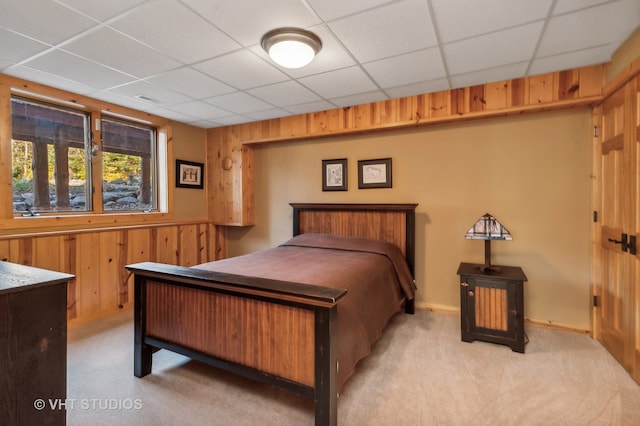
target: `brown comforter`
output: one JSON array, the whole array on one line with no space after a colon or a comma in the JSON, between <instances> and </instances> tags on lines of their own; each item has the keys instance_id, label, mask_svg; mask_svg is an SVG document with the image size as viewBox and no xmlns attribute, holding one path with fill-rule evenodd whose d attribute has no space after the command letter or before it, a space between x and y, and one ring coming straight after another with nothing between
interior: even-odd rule
<instances>
[{"instance_id":1,"label":"brown comforter","mask_svg":"<svg viewBox=\"0 0 640 426\"><path fill-rule=\"evenodd\" d=\"M345 289L347 293L338 303L338 390L354 372L356 363L370 353L371 346L380 336L389 319L401 309L402 299L414 299L415 285L407 264L399 248L393 244L382 241L347 237L339 237L323 234L302 234L277 247L250 254L194 266L201 269Z\"/></svg>"}]
</instances>

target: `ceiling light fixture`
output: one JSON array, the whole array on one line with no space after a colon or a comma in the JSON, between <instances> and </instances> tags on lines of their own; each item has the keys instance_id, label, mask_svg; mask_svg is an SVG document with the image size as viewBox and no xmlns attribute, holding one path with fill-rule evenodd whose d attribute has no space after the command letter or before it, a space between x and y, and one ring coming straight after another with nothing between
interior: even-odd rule
<instances>
[{"instance_id":1,"label":"ceiling light fixture","mask_svg":"<svg viewBox=\"0 0 640 426\"><path fill-rule=\"evenodd\" d=\"M263 49L267 52L274 62L283 67L293 69L302 67L310 63L322 47L322 43L319 37L309 31L298 28L287 27L271 30L262 37L261 42Z\"/></svg>"}]
</instances>

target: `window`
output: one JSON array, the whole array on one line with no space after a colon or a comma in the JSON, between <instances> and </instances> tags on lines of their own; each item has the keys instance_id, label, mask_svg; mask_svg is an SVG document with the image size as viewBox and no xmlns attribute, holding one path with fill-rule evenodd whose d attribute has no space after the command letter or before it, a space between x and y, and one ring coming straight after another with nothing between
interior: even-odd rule
<instances>
[{"instance_id":1,"label":"window","mask_svg":"<svg viewBox=\"0 0 640 426\"><path fill-rule=\"evenodd\" d=\"M104 210L138 210L149 211L157 209L156 186L155 160L156 156L156 131L151 127L109 118L103 118L101 122L102 138L102 167L103 183L102 194Z\"/></svg>"},{"instance_id":2,"label":"window","mask_svg":"<svg viewBox=\"0 0 640 426\"><path fill-rule=\"evenodd\" d=\"M12 134L12 160L13 210L24 215L34 215L39 212L66 211L91 211L91 162L87 154L89 145L88 130L90 120L88 114L61 107L33 101L18 97L12 97L11 102Z\"/></svg>"},{"instance_id":3,"label":"window","mask_svg":"<svg viewBox=\"0 0 640 426\"><path fill-rule=\"evenodd\" d=\"M158 132L150 125L104 115L95 120L95 132L91 131L92 116L89 112L74 109L12 95L11 102L12 130L12 161L13 207L14 214L30 216L56 212L143 212L158 211L158 197Z\"/></svg>"}]
</instances>

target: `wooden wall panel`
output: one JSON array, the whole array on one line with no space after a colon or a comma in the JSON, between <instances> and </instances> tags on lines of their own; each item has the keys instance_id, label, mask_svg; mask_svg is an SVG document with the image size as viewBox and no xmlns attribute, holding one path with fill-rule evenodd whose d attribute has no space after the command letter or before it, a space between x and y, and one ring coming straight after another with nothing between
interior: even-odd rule
<instances>
[{"instance_id":1,"label":"wooden wall panel","mask_svg":"<svg viewBox=\"0 0 640 426\"><path fill-rule=\"evenodd\" d=\"M88 233L86 234L78 234L77 239L78 255L76 273L76 308L79 317L90 317L93 313L100 312L100 278L99 274L100 266L100 254L99 233Z\"/></svg>"},{"instance_id":2,"label":"wooden wall panel","mask_svg":"<svg viewBox=\"0 0 640 426\"><path fill-rule=\"evenodd\" d=\"M171 264L179 264L178 247L178 229L175 227L164 227L155 229L156 233L156 250L155 257L157 262Z\"/></svg>"},{"instance_id":3,"label":"wooden wall panel","mask_svg":"<svg viewBox=\"0 0 640 426\"><path fill-rule=\"evenodd\" d=\"M533 76L529 78L529 96L528 103L529 105L544 104L549 103L553 101L553 76L548 74L545 75Z\"/></svg>"},{"instance_id":4,"label":"wooden wall panel","mask_svg":"<svg viewBox=\"0 0 640 426\"><path fill-rule=\"evenodd\" d=\"M127 244L128 246L126 263L136 263L149 260L150 261L155 259L150 257L150 249L149 247L151 242L150 238L151 230L147 228L143 229L132 229L127 231L128 237Z\"/></svg>"},{"instance_id":5,"label":"wooden wall panel","mask_svg":"<svg viewBox=\"0 0 640 426\"><path fill-rule=\"evenodd\" d=\"M17 263L73 274L76 278L69 282L67 293L67 314L71 323L85 321L102 315L112 313L133 303L133 276L123 267L128 264L146 261L158 261L186 266L190 266L226 257L226 230L209 223L189 223L157 226L146 228L123 228L38 235L3 236L0 240L0 259Z\"/></svg>"},{"instance_id":6,"label":"wooden wall panel","mask_svg":"<svg viewBox=\"0 0 640 426\"><path fill-rule=\"evenodd\" d=\"M39 238L33 246L33 262L39 264L42 268L56 271L60 271L60 237L58 236Z\"/></svg>"},{"instance_id":7,"label":"wooden wall panel","mask_svg":"<svg viewBox=\"0 0 640 426\"><path fill-rule=\"evenodd\" d=\"M115 232L98 233L99 255L99 261L98 265L99 269L98 285L99 293L99 310L104 311L111 307L120 305L120 299L119 294L121 290L120 276L118 268L117 262L121 257L119 253L123 248L120 244L122 231L113 231Z\"/></svg>"},{"instance_id":8,"label":"wooden wall panel","mask_svg":"<svg viewBox=\"0 0 640 426\"><path fill-rule=\"evenodd\" d=\"M10 250L10 241L0 240L0 261L7 261L9 260Z\"/></svg>"},{"instance_id":9,"label":"wooden wall panel","mask_svg":"<svg viewBox=\"0 0 640 426\"><path fill-rule=\"evenodd\" d=\"M485 110L488 111L504 110L510 105L508 101L509 87L509 81L502 81L485 85L484 98L484 103L486 106Z\"/></svg>"},{"instance_id":10,"label":"wooden wall panel","mask_svg":"<svg viewBox=\"0 0 640 426\"><path fill-rule=\"evenodd\" d=\"M255 221L253 194L253 144L270 143L397 129L536 112L575 107L585 107L601 101L604 82L604 64L582 68L443 91L306 114L231 126L214 128L207 131L207 152L209 172L209 215L215 223L227 225L252 225ZM232 167L226 171L222 169L221 162L226 156L232 159Z\"/></svg>"},{"instance_id":11,"label":"wooden wall panel","mask_svg":"<svg viewBox=\"0 0 640 426\"><path fill-rule=\"evenodd\" d=\"M192 266L199 263L199 255L200 249L199 245L200 241L198 225L185 225L178 228L179 249L178 256L181 265L186 266Z\"/></svg>"}]
</instances>

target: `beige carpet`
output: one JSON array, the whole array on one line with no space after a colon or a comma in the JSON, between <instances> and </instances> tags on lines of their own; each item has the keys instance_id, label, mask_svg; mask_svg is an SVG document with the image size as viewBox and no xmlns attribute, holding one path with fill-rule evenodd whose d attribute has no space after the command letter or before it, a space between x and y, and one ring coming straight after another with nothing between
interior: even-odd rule
<instances>
[{"instance_id":1,"label":"beige carpet","mask_svg":"<svg viewBox=\"0 0 640 426\"><path fill-rule=\"evenodd\" d=\"M369 357L360 362L355 375L349 379L339 399L338 418L342 425L640 425L640 388L598 342L585 335L530 326L526 328L530 339L525 355L512 352L508 347L483 342L465 343L460 341L459 316L418 310L415 316L400 314L394 318ZM313 425L313 405L294 394L230 375L209 366L163 350L155 354L152 374L141 379L133 376L133 330L131 311L123 313L70 330L68 354L68 399L68 425Z\"/></svg>"}]
</instances>

